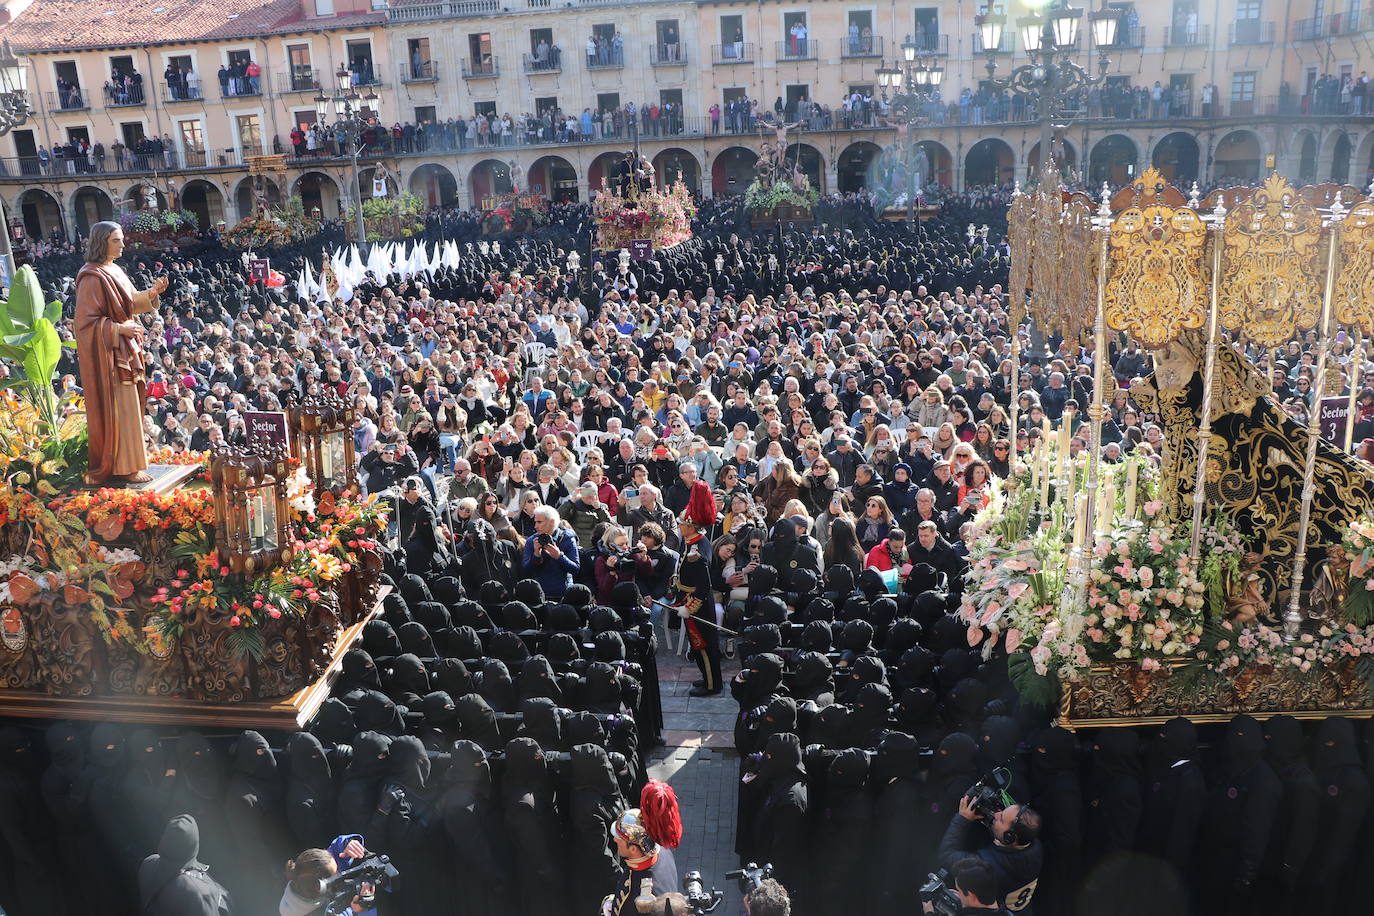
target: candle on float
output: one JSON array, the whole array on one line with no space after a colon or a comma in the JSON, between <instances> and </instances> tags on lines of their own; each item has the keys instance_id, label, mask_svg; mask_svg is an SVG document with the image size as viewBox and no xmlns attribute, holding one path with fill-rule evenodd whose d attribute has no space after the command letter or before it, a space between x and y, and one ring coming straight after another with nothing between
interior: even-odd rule
<instances>
[{"instance_id":1,"label":"candle on float","mask_svg":"<svg viewBox=\"0 0 1374 916\"><path fill-rule=\"evenodd\" d=\"M1137 463L1133 462L1128 466L1124 510L1125 517L1130 520L1135 519L1138 482L1138 475L1139 467Z\"/></svg>"},{"instance_id":2,"label":"candle on float","mask_svg":"<svg viewBox=\"0 0 1374 916\"><path fill-rule=\"evenodd\" d=\"M1069 419L1067 414L1061 418L1057 444L1056 467L1055 479L1059 482L1063 480L1066 462L1069 451L1070 438L1069 431Z\"/></svg>"},{"instance_id":3,"label":"candle on float","mask_svg":"<svg viewBox=\"0 0 1374 916\"><path fill-rule=\"evenodd\" d=\"M1040 474L1041 464L1038 454L1030 454L1028 458L1031 468L1031 493L1038 498L1040 490Z\"/></svg>"},{"instance_id":4,"label":"candle on float","mask_svg":"<svg viewBox=\"0 0 1374 916\"><path fill-rule=\"evenodd\" d=\"M1104 486L1099 489L1098 498L1098 530L1108 533L1111 531L1114 514L1116 490L1114 477L1108 477Z\"/></svg>"},{"instance_id":5,"label":"candle on float","mask_svg":"<svg viewBox=\"0 0 1374 916\"><path fill-rule=\"evenodd\" d=\"M1072 504L1074 509L1073 548L1078 548L1084 545L1087 527L1086 522L1086 493L1079 493Z\"/></svg>"},{"instance_id":6,"label":"candle on float","mask_svg":"<svg viewBox=\"0 0 1374 916\"><path fill-rule=\"evenodd\" d=\"M1047 433L1042 437L1039 449L1038 460L1040 467L1040 489L1039 494L1040 504L1047 510L1049 506L1049 489L1051 468L1049 462L1049 437Z\"/></svg>"}]
</instances>

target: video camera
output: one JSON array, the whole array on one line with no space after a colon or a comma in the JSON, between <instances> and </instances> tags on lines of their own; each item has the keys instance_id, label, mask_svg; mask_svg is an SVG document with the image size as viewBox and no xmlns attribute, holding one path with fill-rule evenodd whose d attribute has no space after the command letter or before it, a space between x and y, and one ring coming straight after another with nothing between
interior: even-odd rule
<instances>
[{"instance_id":1,"label":"video camera","mask_svg":"<svg viewBox=\"0 0 1374 916\"><path fill-rule=\"evenodd\" d=\"M760 866L751 861L744 868L726 872L724 878L738 880L742 895L746 896L754 890L758 888L761 883L773 876L773 868L770 862Z\"/></svg>"},{"instance_id":2,"label":"video camera","mask_svg":"<svg viewBox=\"0 0 1374 916\"><path fill-rule=\"evenodd\" d=\"M368 908L373 903L376 889L387 887L399 873L386 855L370 853L356 864L330 878L324 885L320 898L323 906L323 912L329 916L347 913L356 898ZM372 886L372 890L365 894L362 889L364 884Z\"/></svg>"},{"instance_id":3,"label":"video camera","mask_svg":"<svg viewBox=\"0 0 1374 916\"><path fill-rule=\"evenodd\" d=\"M1011 782L1010 772L1005 768L998 767L979 779L964 795L969 799L975 812L986 821L990 821L992 817L1005 808L1016 803L1015 799L1007 792Z\"/></svg>"},{"instance_id":4,"label":"video camera","mask_svg":"<svg viewBox=\"0 0 1374 916\"><path fill-rule=\"evenodd\" d=\"M927 880L918 890L919 901L923 904L931 904L933 912L941 916L956 916L962 907L956 891L948 886L948 869L941 869L930 874Z\"/></svg>"},{"instance_id":5,"label":"video camera","mask_svg":"<svg viewBox=\"0 0 1374 916\"><path fill-rule=\"evenodd\" d=\"M698 915L714 912L723 899L723 892L716 889L706 890L701 872L694 870L686 873L683 877L682 883L684 896L691 913Z\"/></svg>"}]
</instances>

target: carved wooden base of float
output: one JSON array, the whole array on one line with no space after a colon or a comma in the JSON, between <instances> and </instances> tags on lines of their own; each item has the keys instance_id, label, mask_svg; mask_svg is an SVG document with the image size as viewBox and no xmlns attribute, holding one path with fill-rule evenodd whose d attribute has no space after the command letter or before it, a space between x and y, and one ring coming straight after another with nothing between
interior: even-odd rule
<instances>
[{"instance_id":1,"label":"carved wooden base of float","mask_svg":"<svg viewBox=\"0 0 1374 916\"><path fill-rule=\"evenodd\" d=\"M88 487L78 484L78 489L101 489L105 488L122 489L167 493L182 485L201 470L197 466L160 464L152 464L146 470L152 480L141 482L133 482L122 480L110 480L97 487Z\"/></svg>"},{"instance_id":2,"label":"carved wooden base of float","mask_svg":"<svg viewBox=\"0 0 1374 916\"><path fill-rule=\"evenodd\" d=\"M62 697L26 690L0 690L0 717L107 721L154 725L203 726L223 727L234 730L247 729L293 731L303 728L312 718L329 695L340 671L344 654L361 636L364 626L381 612L383 599L390 590L390 586L382 586L371 610L342 632L329 666L318 679L288 697L232 703L210 703L176 697L116 696Z\"/></svg>"},{"instance_id":3,"label":"carved wooden base of float","mask_svg":"<svg viewBox=\"0 0 1374 916\"><path fill-rule=\"evenodd\" d=\"M1317 719L1335 716L1364 718L1374 715L1374 689L1347 664L1336 669L1307 674L1264 667L1248 667L1232 678L1213 675L1190 676L1184 663L1166 664L1156 672L1145 672L1134 662L1092 666L1078 682L1064 684L1058 724L1065 729L1158 725L1178 716L1199 723L1225 722L1242 713L1262 720L1275 715L1288 715L1301 719Z\"/></svg>"}]
</instances>

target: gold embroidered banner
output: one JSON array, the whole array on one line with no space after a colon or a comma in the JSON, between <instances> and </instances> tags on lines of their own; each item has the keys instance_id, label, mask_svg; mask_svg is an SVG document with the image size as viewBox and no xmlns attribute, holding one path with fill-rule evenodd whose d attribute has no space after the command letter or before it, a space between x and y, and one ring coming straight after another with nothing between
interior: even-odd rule
<instances>
[{"instance_id":1,"label":"gold embroidered banner","mask_svg":"<svg viewBox=\"0 0 1374 916\"><path fill-rule=\"evenodd\" d=\"M1096 315L1096 284L1098 256L1093 236L1093 206L1081 195L1074 195L1064 209L1061 242L1061 266L1058 285L1059 295L1054 311L1047 318L1046 331L1070 340L1077 340L1082 332L1094 327Z\"/></svg>"},{"instance_id":2,"label":"gold embroidered banner","mask_svg":"<svg viewBox=\"0 0 1374 916\"><path fill-rule=\"evenodd\" d=\"M1017 192L1008 211L1008 238L1011 255L1008 286L1009 316L1012 328L1017 328L1024 321L1026 308L1026 291L1033 281L1031 267L1033 260L1035 199L1033 195Z\"/></svg>"},{"instance_id":3,"label":"gold embroidered banner","mask_svg":"<svg viewBox=\"0 0 1374 916\"><path fill-rule=\"evenodd\" d=\"M1364 201L1353 207L1343 220L1340 241L1340 263L1335 285L1333 306L1335 319L1339 325L1358 328L1361 335L1374 335L1374 202Z\"/></svg>"},{"instance_id":4,"label":"gold embroidered banner","mask_svg":"<svg viewBox=\"0 0 1374 916\"><path fill-rule=\"evenodd\" d=\"M1031 269L1032 292L1030 298L1031 317L1038 323L1055 310L1060 297L1059 284L1062 265L1061 248L1062 191L1058 170L1052 167L1044 171L1034 196L1035 204L1033 254Z\"/></svg>"},{"instance_id":5,"label":"gold embroidered banner","mask_svg":"<svg viewBox=\"0 0 1374 916\"><path fill-rule=\"evenodd\" d=\"M1289 183L1276 173L1226 217L1222 233L1224 245L1220 295L1220 318L1224 327L1244 334L1251 342L1264 347L1280 347L1296 333L1314 328L1321 313L1322 287L1319 257L1321 245L1321 218L1315 207L1303 200Z\"/></svg>"},{"instance_id":6,"label":"gold embroidered banner","mask_svg":"<svg viewBox=\"0 0 1374 916\"><path fill-rule=\"evenodd\" d=\"M1176 339L1182 331L1204 327L1208 303L1207 273L1205 267L1206 227L1196 212L1186 207L1177 208L1155 203L1152 194L1119 214L1112 222L1105 296L1105 320L1109 329L1131 333L1145 348L1156 349Z\"/></svg>"}]
</instances>

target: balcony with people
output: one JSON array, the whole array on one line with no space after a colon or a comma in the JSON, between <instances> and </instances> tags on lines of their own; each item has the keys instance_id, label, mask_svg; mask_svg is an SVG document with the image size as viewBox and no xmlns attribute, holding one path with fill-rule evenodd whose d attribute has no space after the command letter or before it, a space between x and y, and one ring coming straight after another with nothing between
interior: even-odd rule
<instances>
[{"instance_id":1,"label":"balcony with people","mask_svg":"<svg viewBox=\"0 0 1374 916\"><path fill-rule=\"evenodd\" d=\"M256 61L246 57L240 57L221 65L216 74L222 98L257 97L262 95L263 69Z\"/></svg>"},{"instance_id":2,"label":"balcony with people","mask_svg":"<svg viewBox=\"0 0 1374 916\"><path fill-rule=\"evenodd\" d=\"M78 82L66 80L59 75L56 80L56 91L47 93L47 101L50 109L61 111L76 111L89 109L89 105Z\"/></svg>"},{"instance_id":3,"label":"balcony with people","mask_svg":"<svg viewBox=\"0 0 1374 916\"><path fill-rule=\"evenodd\" d=\"M584 49L587 70L602 70L619 69L624 67L624 41L620 31L611 29L596 29L586 40Z\"/></svg>"},{"instance_id":4,"label":"balcony with people","mask_svg":"<svg viewBox=\"0 0 1374 916\"><path fill-rule=\"evenodd\" d=\"M424 60L416 58L407 63L399 64L398 71L400 82L405 84L435 82L439 80L439 62L434 60Z\"/></svg>"},{"instance_id":5,"label":"balcony with people","mask_svg":"<svg viewBox=\"0 0 1374 916\"><path fill-rule=\"evenodd\" d=\"M143 76L136 71L126 73L115 69L102 88L105 107L132 107L145 105L147 101L145 91Z\"/></svg>"}]
</instances>

